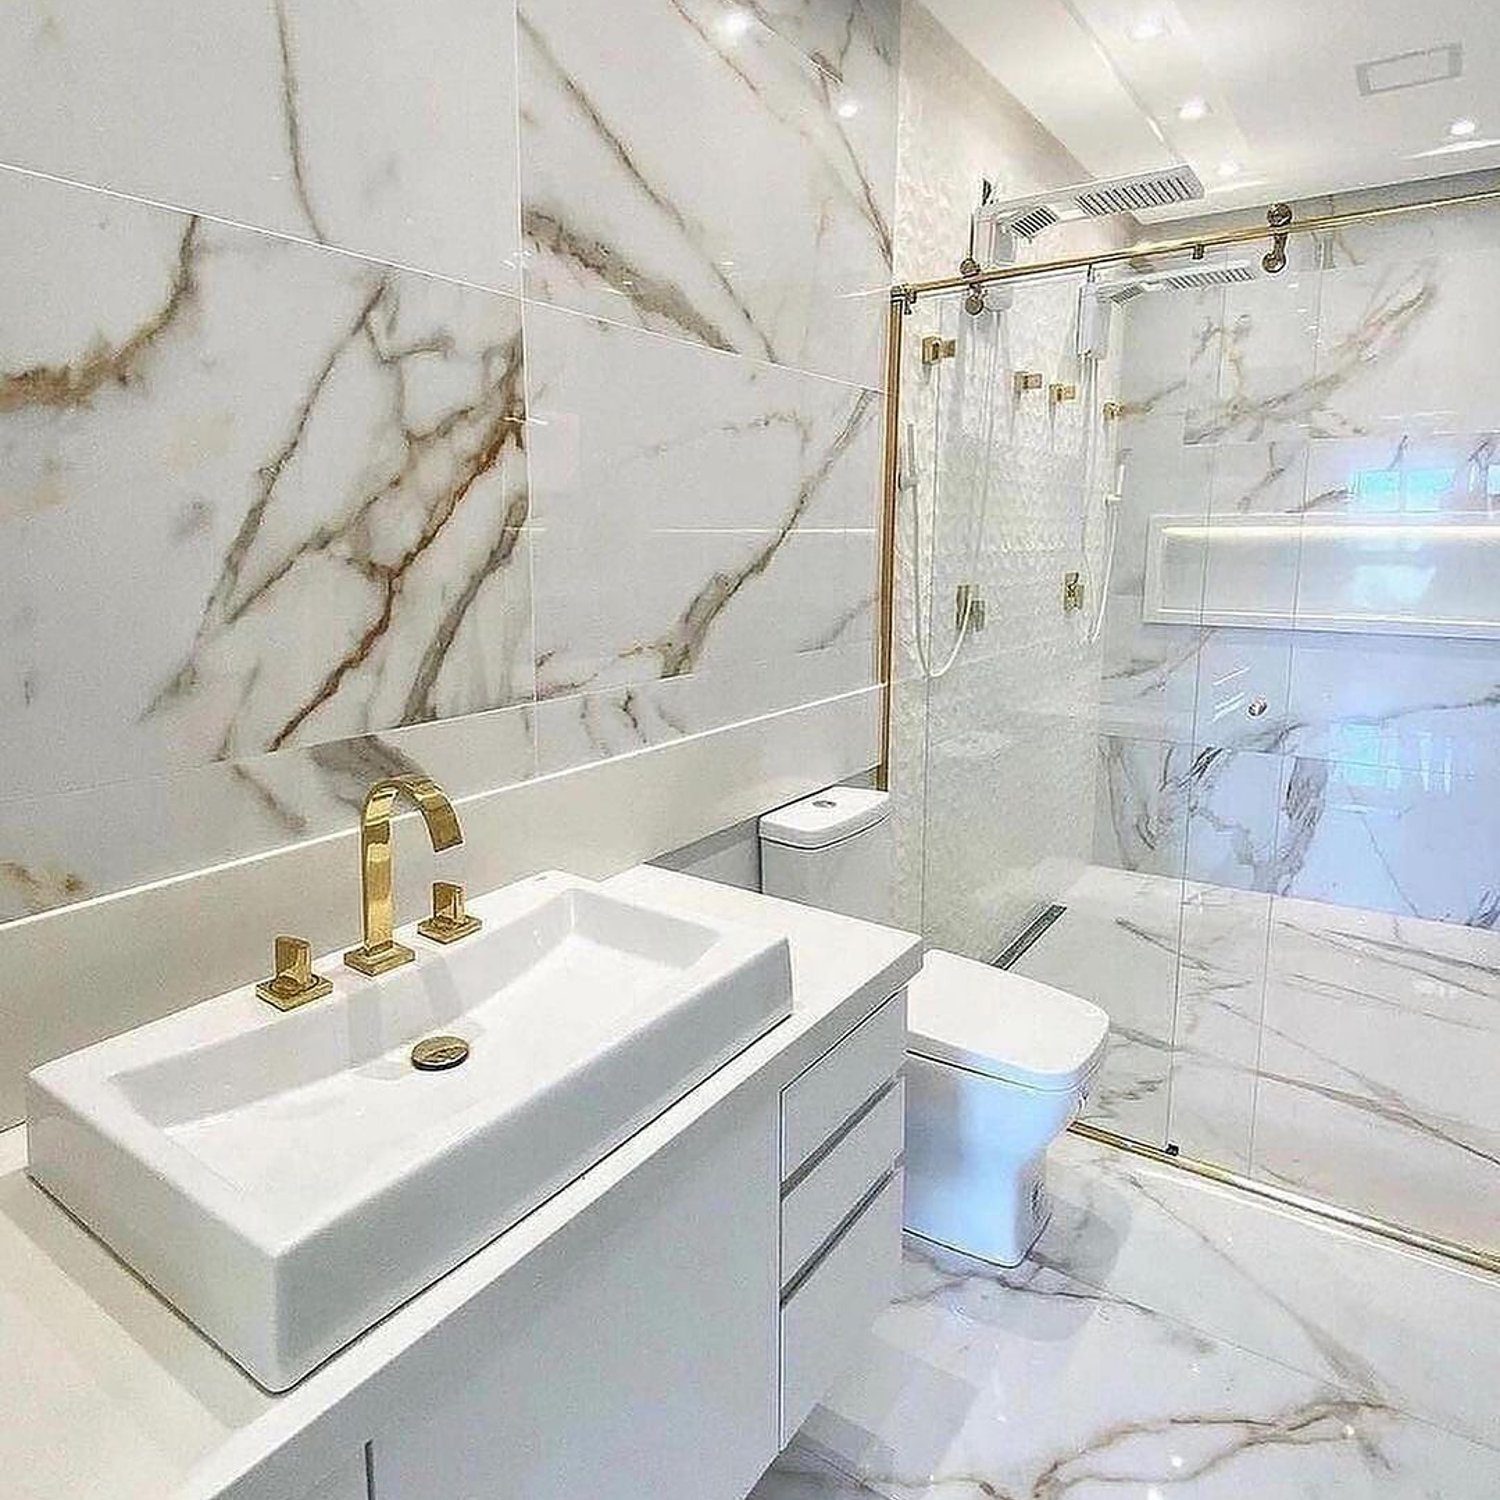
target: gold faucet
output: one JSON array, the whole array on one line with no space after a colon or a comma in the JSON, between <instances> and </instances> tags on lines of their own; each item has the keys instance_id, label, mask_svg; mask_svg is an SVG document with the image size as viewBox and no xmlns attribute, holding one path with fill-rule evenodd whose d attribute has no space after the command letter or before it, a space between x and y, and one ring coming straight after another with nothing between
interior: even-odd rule
<instances>
[{"instance_id":1,"label":"gold faucet","mask_svg":"<svg viewBox=\"0 0 1500 1500\"><path fill-rule=\"evenodd\" d=\"M414 951L394 940L392 817L395 804L403 794L411 799L423 816L434 851L442 851L463 843L461 828L451 801L437 784L423 775L402 775L378 781L367 794L361 817L361 877L364 944L344 954L345 964L366 975L379 975L414 960Z\"/></svg>"}]
</instances>

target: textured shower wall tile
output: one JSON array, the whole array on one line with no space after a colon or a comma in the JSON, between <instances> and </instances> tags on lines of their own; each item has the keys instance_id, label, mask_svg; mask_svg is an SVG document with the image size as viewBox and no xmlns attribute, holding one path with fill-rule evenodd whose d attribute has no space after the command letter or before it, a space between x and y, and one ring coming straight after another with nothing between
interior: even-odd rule
<instances>
[{"instance_id":1,"label":"textured shower wall tile","mask_svg":"<svg viewBox=\"0 0 1500 1500\"><path fill-rule=\"evenodd\" d=\"M1500 1100L1493 1083L1500 1071L1500 933L1295 900L1277 900L1271 931L1261 1083L1256 1118L1256 1171L1323 1197L1460 1240L1493 1246L1500 1181Z\"/></svg>"},{"instance_id":2,"label":"textured shower wall tile","mask_svg":"<svg viewBox=\"0 0 1500 1500\"><path fill-rule=\"evenodd\" d=\"M968 251L971 221L983 180L998 181L1005 194L1017 196L1086 180L1089 174L920 3L902 5L896 269L898 280L919 280L951 274ZM1118 220L1058 227L1037 249L1042 256L1087 253L1093 248L1125 244L1131 235Z\"/></svg>"},{"instance_id":3,"label":"textured shower wall tile","mask_svg":"<svg viewBox=\"0 0 1500 1500\"><path fill-rule=\"evenodd\" d=\"M774 7L766 13L714 0L627 0L606 6L584 0L552 0L520 6L522 208L527 250L525 289L535 298L632 325L873 386L882 383L883 317L890 276L895 139L892 0L833 0L812 8Z\"/></svg>"},{"instance_id":4,"label":"textured shower wall tile","mask_svg":"<svg viewBox=\"0 0 1500 1500\"><path fill-rule=\"evenodd\" d=\"M524 702L533 692L520 310L515 300L33 178L0 177L0 212L15 229L0 252L5 283L38 288L0 335L0 444L5 462L0 579L6 644L0 703L8 724L5 773L9 787L38 794L364 734Z\"/></svg>"},{"instance_id":5,"label":"textured shower wall tile","mask_svg":"<svg viewBox=\"0 0 1500 1500\"><path fill-rule=\"evenodd\" d=\"M0 92L9 102L0 123L0 160L506 290L518 290L519 230L516 196L515 31L510 7L473 0L251 0L229 5L182 5L152 0L122 6L106 0L15 0L0 10Z\"/></svg>"},{"instance_id":6,"label":"textured shower wall tile","mask_svg":"<svg viewBox=\"0 0 1500 1500\"><path fill-rule=\"evenodd\" d=\"M535 508L537 648L542 696L562 696L872 642L878 551L873 519L880 450L881 399L877 393L556 310L527 309L533 419L530 454Z\"/></svg>"},{"instance_id":7,"label":"textured shower wall tile","mask_svg":"<svg viewBox=\"0 0 1500 1500\"><path fill-rule=\"evenodd\" d=\"M436 779L456 798L524 781L536 773L530 704L234 761L220 761L143 778L124 779L76 791L0 800L0 922L354 827L369 784L385 776L419 771ZM463 850L452 855L454 878L463 879Z\"/></svg>"}]
</instances>

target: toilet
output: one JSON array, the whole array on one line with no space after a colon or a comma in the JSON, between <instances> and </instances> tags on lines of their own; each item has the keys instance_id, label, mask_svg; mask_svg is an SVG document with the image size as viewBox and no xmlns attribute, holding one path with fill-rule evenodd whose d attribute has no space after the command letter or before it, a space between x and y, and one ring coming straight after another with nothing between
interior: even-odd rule
<instances>
[{"instance_id":1,"label":"toilet","mask_svg":"<svg viewBox=\"0 0 1500 1500\"><path fill-rule=\"evenodd\" d=\"M1050 1212L1044 1177L1046 1148L1080 1112L1099 1073L1109 1029L1105 1011L1084 999L974 960L931 949L909 991L906 1079L906 1228L914 1234L1000 1266L1022 1262L1048 1223ZM890 923L894 908L892 828L888 793L837 786L760 818L763 892L872 921Z\"/></svg>"}]
</instances>

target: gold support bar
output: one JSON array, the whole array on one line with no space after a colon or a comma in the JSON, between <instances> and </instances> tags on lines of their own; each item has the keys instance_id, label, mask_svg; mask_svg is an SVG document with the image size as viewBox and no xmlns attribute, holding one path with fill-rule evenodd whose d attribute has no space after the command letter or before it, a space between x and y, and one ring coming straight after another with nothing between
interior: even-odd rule
<instances>
[{"instance_id":1,"label":"gold support bar","mask_svg":"<svg viewBox=\"0 0 1500 1500\"><path fill-rule=\"evenodd\" d=\"M1227 1168L1171 1152L1084 1122L1075 1122L1069 1130L1082 1138L1150 1160L1320 1218L1491 1273L1500 1274L1500 1255L1465 1243L1436 1236L1240 1174Z\"/></svg>"},{"instance_id":2,"label":"gold support bar","mask_svg":"<svg viewBox=\"0 0 1500 1500\"><path fill-rule=\"evenodd\" d=\"M880 757L875 778L877 789L888 790L890 785L891 719L894 684L895 546L900 460L900 388L904 325L914 301L894 294L888 312L886 364L884 483L880 560L877 676L883 690L880 729Z\"/></svg>"},{"instance_id":3,"label":"gold support bar","mask_svg":"<svg viewBox=\"0 0 1500 1500\"><path fill-rule=\"evenodd\" d=\"M913 300L930 294L959 290L1064 271L1125 262L1139 258L1193 252L1275 238L1281 235L1327 232L1368 222L1444 208L1500 201L1500 187L1446 198L1427 199L1412 203L1349 211L1277 225L1258 224L1216 233L1138 244L1118 250L1027 264L1020 264L893 287L892 298L910 305Z\"/></svg>"}]
</instances>

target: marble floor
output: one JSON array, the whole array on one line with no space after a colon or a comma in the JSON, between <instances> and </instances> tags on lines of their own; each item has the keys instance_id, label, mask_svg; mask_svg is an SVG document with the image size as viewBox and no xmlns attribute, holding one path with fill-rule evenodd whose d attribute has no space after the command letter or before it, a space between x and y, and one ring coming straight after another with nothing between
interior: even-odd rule
<instances>
[{"instance_id":1,"label":"marble floor","mask_svg":"<svg viewBox=\"0 0 1500 1500\"><path fill-rule=\"evenodd\" d=\"M1283 1496L1383 1500L1496 1500L1500 1489L1500 1280L1326 1223L1070 1135L1054 1146L1051 1179L1057 1209L1032 1261L1009 1273L908 1241L901 1294L878 1322L853 1372L811 1419L755 1491L752 1500L848 1500L865 1495L897 1500L1168 1500L1280 1500Z\"/></svg>"}]
</instances>

